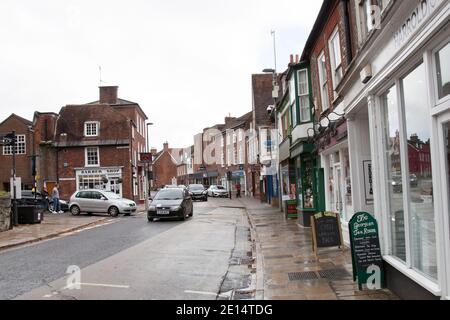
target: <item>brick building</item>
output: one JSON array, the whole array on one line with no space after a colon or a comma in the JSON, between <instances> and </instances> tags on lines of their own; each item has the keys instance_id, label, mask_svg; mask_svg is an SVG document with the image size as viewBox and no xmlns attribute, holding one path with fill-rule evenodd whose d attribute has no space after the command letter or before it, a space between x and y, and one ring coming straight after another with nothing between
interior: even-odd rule
<instances>
[{"instance_id":1,"label":"brick building","mask_svg":"<svg viewBox=\"0 0 450 320\"><path fill-rule=\"evenodd\" d=\"M169 148L169 143L165 142L162 150L154 155L153 166L153 184L154 188L161 188L167 185L175 185L178 183L177 178L177 168L181 162L181 149Z\"/></svg>"},{"instance_id":2,"label":"brick building","mask_svg":"<svg viewBox=\"0 0 450 320\"><path fill-rule=\"evenodd\" d=\"M0 136L8 134L15 130L17 136L18 144L16 148L16 176L21 178L23 189L31 190L33 186L32 165L31 157L33 154L32 140L33 142L32 126L32 122L14 114L12 114L0 124ZM13 161L12 157L13 151L11 146L1 146L0 159L0 190L5 191L10 191L10 184L11 172L13 165Z\"/></svg>"},{"instance_id":3,"label":"brick building","mask_svg":"<svg viewBox=\"0 0 450 320\"><path fill-rule=\"evenodd\" d=\"M118 87L109 87L100 87L100 100L82 105L68 105L62 108L59 114L45 113L35 113L34 124L36 134L35 139L39 156L38 175L42 178L39 185L42 189L44 183L49 190L52 184L59 181L61 188L61 197L66 199L77 190L91 188L112 191L124 197L139 201L144 201L144 167L139 161L139 154L146 150L146 129L145 122L147 118L139 104L118 98Z\"/></svg>"}]
</instances>

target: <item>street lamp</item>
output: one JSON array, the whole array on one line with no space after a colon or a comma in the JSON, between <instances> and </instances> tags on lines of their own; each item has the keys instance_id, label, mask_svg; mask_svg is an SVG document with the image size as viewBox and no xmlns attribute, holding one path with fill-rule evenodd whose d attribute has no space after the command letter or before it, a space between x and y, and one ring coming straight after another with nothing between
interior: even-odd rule
<instances>
[{"instance_id":1,"label":"street lamp","mask_svg":"<svg viewBox=\"0 0 450 320\"><path fill-rule=\"evenodd\" d=\"M149 171L153 171L152 164L145 163L146 170L145 177L145 208L147 213L149 209L149 198L151 194L150 188L152 184L152 180L149 187ZM151 150L150 151L149 136L149 127L154 125L155 124L150 122L146 124L146 151L148 154Z\"/></svg>"}]
</instances>

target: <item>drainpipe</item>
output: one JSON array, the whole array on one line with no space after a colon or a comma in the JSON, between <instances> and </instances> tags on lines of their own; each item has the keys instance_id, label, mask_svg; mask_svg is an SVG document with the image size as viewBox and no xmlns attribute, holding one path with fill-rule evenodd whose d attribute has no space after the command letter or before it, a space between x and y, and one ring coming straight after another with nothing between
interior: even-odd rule
<instances>
[{"instance_id":1,"label":"drainpipe","mask_svg":"<svg viewBox=\"0 0 450 320\"><path fill-rule=\"evenodd\" d=\"M344 24L345 38L345 45L347 49L346 52L346 56L347 66L349 66L352 61L353 58L352 49L351 32L350 23L349 11L348 0L341 0L340 4L343 15Z\"/></svg>"}]
</instances>

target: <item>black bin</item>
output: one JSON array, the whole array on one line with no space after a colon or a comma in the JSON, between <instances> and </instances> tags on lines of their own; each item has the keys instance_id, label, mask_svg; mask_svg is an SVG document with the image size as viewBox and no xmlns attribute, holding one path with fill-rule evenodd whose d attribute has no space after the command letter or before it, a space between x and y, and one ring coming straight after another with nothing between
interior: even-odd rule
<instances>
[{"instance_id":1,"label":"black bin","mask_svg":"<svg viewBox=\"0 0 450 320\"><path fill-rule=\"evenodd\" d=\"M27 205L29 206L18 206L18 220L19 224L40 224L43 220L43 211L41 207L37 206L31 206Z\"/></svg>"}]
</instances>

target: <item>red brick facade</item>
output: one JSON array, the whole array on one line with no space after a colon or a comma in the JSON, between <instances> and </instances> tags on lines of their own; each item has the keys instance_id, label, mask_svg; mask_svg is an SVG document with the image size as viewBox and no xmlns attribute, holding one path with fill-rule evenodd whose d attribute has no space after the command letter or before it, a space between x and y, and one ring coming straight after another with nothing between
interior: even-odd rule
<instances>
[{"instance_id":1,"label":"red brick facade","mask_svg":"<svg viewBox=\"0 0 450 320\"><path fill-rule=\"evenodd\" d=\"M30 190L33 186L32 167L31 156L33 152L32 143L32 134L29 128L33 125L31 122L16 115L14 113L0 124L0 135L2 136L16 130L16 135L25 135L25 154L16 154L16 176L21 178L23 187ZM10 191L10 184L11 172L13 165L13 156L5 154L3 146L0 146L0 190L6 191Z\"/></svg>"},{"instance_id":2,"label":"red brick facade","mask_svg":"<svg viewBox=\"0 0 450 320\"><path fill-rule=\"evenodd\" d=\"M176 158L177 150L169 148L169 144L165 142L163 150L156 154L153 164L154 188L161 188L167 185L172 185L175 181L177 184L177 171L178 163Z\"/></svg>"}]
</instances>

